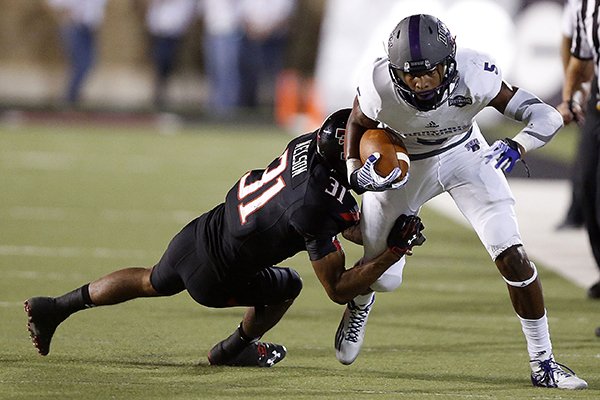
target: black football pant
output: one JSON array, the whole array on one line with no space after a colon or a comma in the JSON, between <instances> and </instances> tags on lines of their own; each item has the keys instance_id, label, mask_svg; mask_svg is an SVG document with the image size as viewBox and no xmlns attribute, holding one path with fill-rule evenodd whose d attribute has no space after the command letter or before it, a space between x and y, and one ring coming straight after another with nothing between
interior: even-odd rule
<instances>
[{"instance_id":1,"label":"black football pant","mask_svg":"<svg viewBox=\"0 0 600 400\"><path fill-rule=\"evenodd\" d=\"M582 189L582 205L586 227L588 234L593 255L600 270L600 155L600 112L596 107L598 95L597 78L595 77L593 83L592 93L588 105L585 123L581 133L581 139L579 153L581 169Z\"/></svg>"}]
</instances>

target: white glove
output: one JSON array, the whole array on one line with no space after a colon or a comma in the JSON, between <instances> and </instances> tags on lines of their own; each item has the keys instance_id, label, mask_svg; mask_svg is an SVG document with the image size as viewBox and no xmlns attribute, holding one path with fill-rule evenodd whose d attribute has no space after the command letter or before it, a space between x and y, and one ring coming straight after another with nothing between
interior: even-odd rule
<instances>
[{"instance_id":1,"label":"white glove","mask_svg":"<svg viewBox=\"0 0 600 400\"><path fill-rule=\"evenodd\" d=\"M399 167L395 167L386 177L382 177L375 171L374 166L377 161L381 156L377 151L368 157L364 165L352 173L350 181L352 187L361 191L382 191L390 189L396 189L404 185L408 179L408 174L399 182L394 183L402 173Z\"/></svg>"}]
</instances>

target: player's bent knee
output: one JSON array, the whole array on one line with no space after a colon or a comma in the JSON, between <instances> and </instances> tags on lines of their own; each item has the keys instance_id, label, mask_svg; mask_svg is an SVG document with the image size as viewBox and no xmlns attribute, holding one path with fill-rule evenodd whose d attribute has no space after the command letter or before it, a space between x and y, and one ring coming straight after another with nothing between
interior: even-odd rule
<instances>
[{"instance_id":1,"label":"player's bent knee","mask_svg":"<svg viewBox=\"0 0 600 400\"><path fill-rule=\"evenodd\" d=\"M509 285L514 287L521 288L529 286L531 284L537 279L538 275L537 269L535 265L532 261L529 261L532 271L532 273L530 277L526 279L519 281L512 281L503 276L502 277L505 282Z\"/></svg>"},{"instance_id":2,"label":"player's bent knee","mask_svg":"<svg viewBox=\"0 0 600 400\"><path fill-rule=\"evenodd\" d=\"M294 269L287 268L272 267L279 272L280 276L273 288L273 295L266 304L276 304L293 300L298 297L302 289L303 285L301 277Z\"/></svg>"},{"instance_id":3,"label":"player's bent knee","mask_svg":"<svg viewBox=\"0 0 600 400\"><path fill-rule=\"evenodd\" d=\"M402 281L402 276L397 276L392 275L388 276L382 276L369 287L376 292L388 292L393 291L401 285Z\"/></svg>"},{"instance_id":4,"label":"player's bent knee","mask_svg":"<svg viewBox=\"0 0 600 400\"><path fill-rule=\"evenodd\" d=\"M293 269L285 267L274 267L264 269L257 274L257 278L254 284L250 286L253 293L248 295L256 297L256 304L272 305L281 303L287 301L294 300L301 292L303 285L300 275Z\"/></svg>"},{"instance_id":5,"label":"player's bent knee","mask_svg":"<svg viewBox=\"0 0 600 400\"><path fill-rule=\"evenodd\" d=\"M298 297L303 287L303 283L302 279L298 273L294 269L288 268L288 271L290 275L288 282L287 288L288 298L285 300L292 300Z\"/></svg>"},{"instance_id":6,"label":"player's bent knee","mask_svg":"<svg viewBox=\"0 0 600 400\"><path fill-rule=\"evenodd\" d=\"M515 287L527 287L537 279L537 270L535 264L529 260L523 248L520 244L519 246L513 246L502 253L500 255L495 261L503 279L508 285Z\"/></svg>"}]
</instances>

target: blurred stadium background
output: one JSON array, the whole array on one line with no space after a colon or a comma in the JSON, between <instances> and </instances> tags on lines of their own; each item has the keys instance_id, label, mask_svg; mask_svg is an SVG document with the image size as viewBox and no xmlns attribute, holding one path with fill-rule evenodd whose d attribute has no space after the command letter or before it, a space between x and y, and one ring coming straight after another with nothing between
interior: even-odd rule
<instances>
[{"instance_id":1,"label":"blurred stadium background","mask_svg":"<svg viewBox=\"0 0 600 400\"><path fill-rule=\"evenodd\" d=\"M267 98L267 107L258 114L293 129L312 128L322 116L338 108L351 104L355 85L352 78L359 66L375 54L382 52L387 33L402 16L418 11L428 12L439 16L446 21L457 38L459 46L475 47L494 55L509 82L528 88L549 102L555 102L562 80L559 56L561 0L372 0L299 0L289 28L290 34L285 59L285 70L280 79L273 111ZM5 119L17 120L20 115L13 110L61 110L63 90L67 77L65 57L60 41L58 24L43 0L0 0L0 109ZM152 63L150 59L149 41L139 0L108 0L104 20L99 32L97 64L92 70L85 86L80 108L86 110L143 113L152 111ZM186 33L173 78L169 83L166 109L179 116L199 118L210 116L205 109L208 94L202 59L210 55L202 53L203 20L198 16ZM307 99L307 107L298 107L291 95ZM289 87L302 78L299 94ZM256 109L250 115L257 116Z\"/></svg>"},{"instance_id":2,"label":"blurred stadium background","mask_svg":"<svg viewBox=\"0 0 600 400\"><path fill-rule=\"evenodd\" d=\"M39 358L28 339L21 302L32 295L57 295L122 266L154 264L169 240L189 219L219 203L232 183L247 169L262 166L281 150L291 135L314 129L326 113L351 104L354 88L353 75L364 61L381 50L389 28L403 16L421 9L445 19L461 45L479 48L495 56L509 81L535 92L554 105L562 83L559 55L561 0L297 0L284 72L272 107L267 102L256 110L241 110L236 119L218 120L206 110L208 91L203 65L202 20L197 18L186 35L164 109L156 110L152 104L152 66L143 18L133 0L107 0L106 17L100 30L98 61L85 86L82 102L74 109L65 106L62 99L67 73L57 25L41 0L0 0L0 260L0 333L0 399L57 399L274 398L385 398L426 399L467 398L506 399L564 399L564 393L531 389L521 332L506 296L505 286L473 232L434 208L424 209L428 241L411 260L403 289L380 297L370 321L368 339L360 359L349 368L334 360L333 335L343 308L328 300L302 254L285 264L298 269L306 283L302 294L285 318L266 338L283 342L290 352L283 364L266 372L240 368L209 368L204 353L239 322L241 310L213 310L199 307L185 294L172 298L134 301L123 305L81 313L60 327L50 357ZM599 398L598 343L592 332L598 324L597 304L585 298L584 284L575 285L554 273L536 258L544 283L554 344L559 357L588 381L591 390L568 395L576 400ZM577 137L575 128L568 128L528 160L536 178L561 178L563 194L541 192L522 201L537 208L565 194ZM479 118L491 140L513 134L515 126L485 113ZM577 242L541 243L546 253L579 253L586 239L581 231ZM554 215L542 214L545 225L530 221L532 242L538 235L536 228L547 227ZM345 242L348 259L359 259L362 250ZM294 96L309 99L303 109ZM515 170L512 179L524 171Z\"/></svg>"}]
</instances>

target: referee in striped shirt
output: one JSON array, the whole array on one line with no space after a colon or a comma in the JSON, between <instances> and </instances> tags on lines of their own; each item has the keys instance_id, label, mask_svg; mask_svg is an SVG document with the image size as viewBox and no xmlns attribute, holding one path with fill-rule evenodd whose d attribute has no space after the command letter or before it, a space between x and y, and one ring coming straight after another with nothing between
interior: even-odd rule
<instances>
[{"instance_id":1,"label":"referee in striped shirt","mask_svg":"<svg viewBox=\"0 0 600 400\"><path fill-rule=\"evenodd\" d=\"M600 98L598 89L600 53L600 0L568 0L572 9L571 17L575 28L571 45L571 56L566 70L561 103L558 108L566 124L575 121L582 126L579 154L581 166L580 176L583 183L582 204L585 223L596 264L600 269ZM590 97L586 105L579 104L574 100L577 96L577 88L590 79L592 88ZM588 297L595 299L600 299L600 280L591 286L588 291ZM593 76L587 72L591 70L590 65L593 65ZM595 333L600 337L600 327Z\"/></svg>"}]
</instances>

